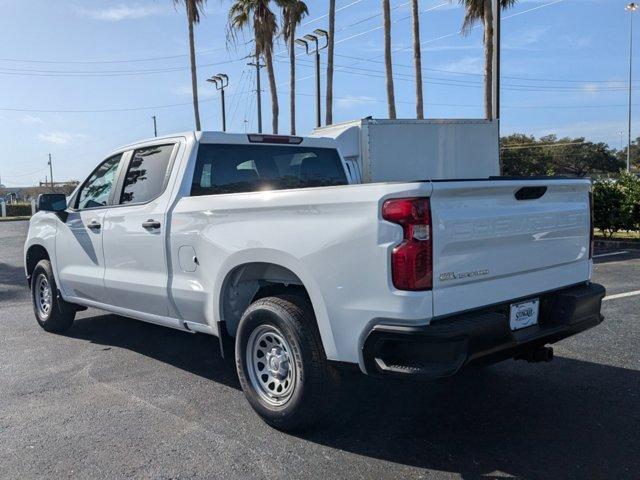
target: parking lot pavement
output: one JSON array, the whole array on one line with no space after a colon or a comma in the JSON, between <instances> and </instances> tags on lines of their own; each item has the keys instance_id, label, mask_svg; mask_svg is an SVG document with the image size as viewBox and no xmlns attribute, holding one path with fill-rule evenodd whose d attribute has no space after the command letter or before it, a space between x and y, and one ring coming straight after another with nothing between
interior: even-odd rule
<instances>
[{"instance_id":1,"label":"parking lot pavement","mask_svg":"<svg viewBox=\"0 0 640 480\"><path fill-rule=\"evenodd\" d=\"M488 368L472 370L447 381L425 384L378 381L355 374L345 374L334 419L320 428L294 436L278 432L261 423L244 400L231 362L221 361L215 338L193 335L90 310L81 313L73 327L64 335L47 334L34 321L22 267L22 248L27 228L26 222L0 223L0 478L64 477L79 478L345 478L463 478L468 479L506 477L551 479L570 478L639 478L640 468L640 295L604 301L605 322L594 329L555 345L556 359L548 365L509 361ZM631 253L597 258L593 280L604 284L611 295L640 289L640 255Z\"/></svg>"}]
</instances>

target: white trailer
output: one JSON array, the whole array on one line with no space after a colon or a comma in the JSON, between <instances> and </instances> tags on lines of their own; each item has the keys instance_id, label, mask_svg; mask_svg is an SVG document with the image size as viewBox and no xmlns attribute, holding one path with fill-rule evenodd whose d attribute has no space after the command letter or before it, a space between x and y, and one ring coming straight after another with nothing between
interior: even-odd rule
<instances>
[{"instance_id":1,"label":"white trailer","mask_svg":"<svg viewBox=\"0 0 640 480\"><path fill-rule=\"evenodd\" d=\"M357 183L426 180L484 178L499 175L499 122L478 119L414 120L404 119L396 120L366 118L318 128L311 135L315 137L328 137L336 140L341 154L346 162L353 181Z\"/></svg>"}]
</instances>

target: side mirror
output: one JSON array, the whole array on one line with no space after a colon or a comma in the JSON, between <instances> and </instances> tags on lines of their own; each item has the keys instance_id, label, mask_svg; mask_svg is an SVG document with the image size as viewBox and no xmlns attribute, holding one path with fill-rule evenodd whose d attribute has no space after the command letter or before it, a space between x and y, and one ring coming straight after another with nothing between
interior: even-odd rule
<instances>
[{"instance_id":1,"label":"side mirror","mask_svg":"<svg viewBox=\"0 0 640 480\"><path fill-rule=\"evenodd\" d=\"M66 210L67 206L66 195L59 193L52 193L48 194L40 194L38 197L38 211L58 212L62 212Z\"/></svg>"}]
</instances>

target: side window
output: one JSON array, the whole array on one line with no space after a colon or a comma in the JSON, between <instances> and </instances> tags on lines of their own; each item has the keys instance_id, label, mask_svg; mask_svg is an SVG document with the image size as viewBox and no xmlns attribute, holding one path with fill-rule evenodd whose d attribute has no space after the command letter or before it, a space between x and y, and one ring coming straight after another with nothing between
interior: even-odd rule
<instances>
[{"instance_id":1,"label":"side window","mask_svg":"<svg viewBox=\"0 0 640 480\"><path fill-rule=\"evenodd\" d=\"M149 147L135 150L129 163L124 181L124 184L119 204L135 203L143 203L151 200L161 194L164 188L168 167L174 147L174 144Z\"/></svg>"},{"instance_id":2,"label":"side window","mask_svg":"<svg viewBox=\"0 0 640 480\"><path fill-rule=\"evenodd\" d=\"M265 145L233 145L199 144L191 192L192 196L256 191L343 185L348 183L339 155L335 149L295 146Z\"/></svg>"},{"instance_id":3,"label":"side window","mask_svg":"<svg viewBox=\"0 0 640 480\"><path fill-rule=\"evenodd\" d=\"M78 201L76 207L79 209L94 208L107 205L112 188L115 181L115 177L122 154L120 154L106 160L94 171L81 188L78 194Z\"/></svg>"}]
</instances>

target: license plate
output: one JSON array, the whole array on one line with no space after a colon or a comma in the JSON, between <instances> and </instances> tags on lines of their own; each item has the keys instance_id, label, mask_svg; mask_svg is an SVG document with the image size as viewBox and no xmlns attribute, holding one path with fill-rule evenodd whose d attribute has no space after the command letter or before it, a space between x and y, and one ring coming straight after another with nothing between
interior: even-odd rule
<instances>
[{"instance_id":1,"label":"license plate","mask_svg":"<svg viewBox=\"0 0 640 480\"><path fill-rule=\"evenodd\" d=\"M535 299L533 300L510 305L510 328L514 331L534 325L538 323L539 299Z\"/></svg>"}]
</instances>

